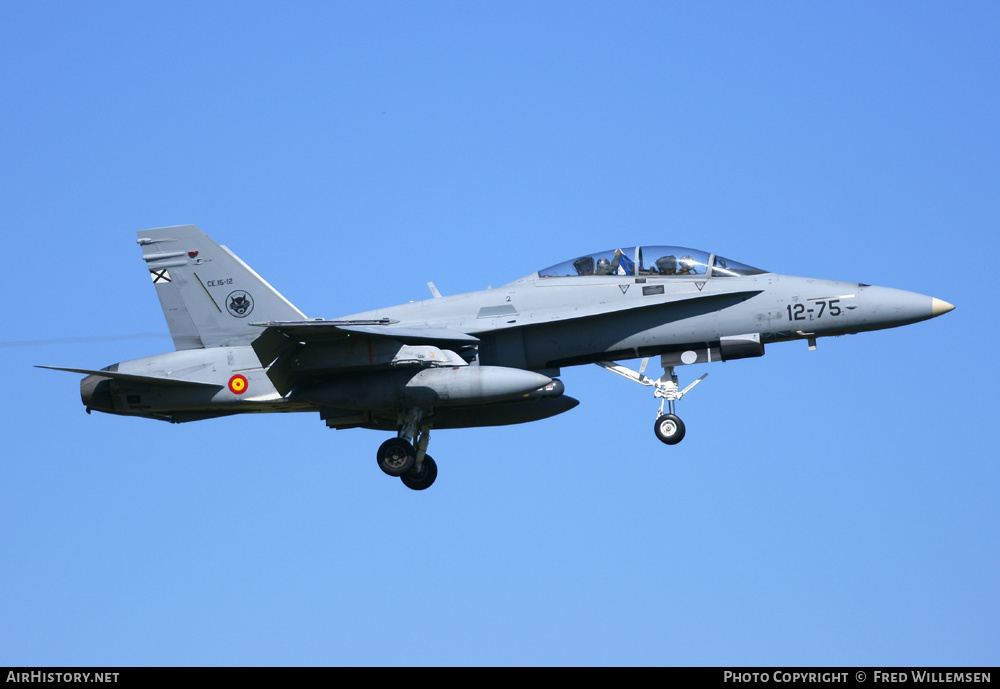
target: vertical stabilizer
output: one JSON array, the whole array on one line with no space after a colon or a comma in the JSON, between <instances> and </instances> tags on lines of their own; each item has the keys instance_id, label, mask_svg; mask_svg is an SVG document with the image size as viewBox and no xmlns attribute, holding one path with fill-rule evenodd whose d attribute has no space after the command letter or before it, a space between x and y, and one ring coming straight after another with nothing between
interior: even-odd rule
<instances>
[{"instance_id":1,"label":"vertical stabilizer","mask_svg":"<svg viewBox=\"0 0 1000 689\"><path fill-rule=\"evenodd\" d=\"M176 349L245 345L261 334L261 330L250 322L304 320L303 314L247 265L225 247L219 245L193 224L140 231L136 235L167 321Z\"/></svg>"}]
</instances>

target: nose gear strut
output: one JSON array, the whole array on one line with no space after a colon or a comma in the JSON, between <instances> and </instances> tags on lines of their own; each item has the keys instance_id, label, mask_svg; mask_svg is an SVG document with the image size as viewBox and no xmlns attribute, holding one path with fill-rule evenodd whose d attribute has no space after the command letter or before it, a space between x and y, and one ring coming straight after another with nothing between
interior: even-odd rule
<instances>
[{"instance_id":1,"label":"nose gear strut","mask_svg":"<svg viewBox=\"0 0 1000 689\"><path fill-rule=\"evenodd\" d=\"M685 425L675 413L675 402L679 400L705 378L708 374L704 374L682 390L680 390L673 366L664 366L664 374L655 381L643 374L649 361L648 357L642 360L638 372L610 361L597 361L598 365L610 371L642 385L654 387L654 396L661 400L654 427L655 434L665 444L672 445L680 442L685 434ZM666 404L670 413L663 413Z\"/></svg>"}]
</instances>

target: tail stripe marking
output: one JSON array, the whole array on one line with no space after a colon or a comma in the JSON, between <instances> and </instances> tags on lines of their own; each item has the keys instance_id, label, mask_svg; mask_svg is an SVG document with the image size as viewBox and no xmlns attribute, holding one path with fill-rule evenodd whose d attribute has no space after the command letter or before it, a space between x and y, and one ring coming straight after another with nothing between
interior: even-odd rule
<instances>
[{"instance_id":1,"label":"tail stripe marking","mask_svg":"<svg viewBox=\"0 0 1000 689\"><path fill-rule=\"evenodd\" d=\"M193 273L194 277L195 277L208 297L219 313L223 312L222 311L200 278L197 273Z\"/></svg>"}]
</instances>

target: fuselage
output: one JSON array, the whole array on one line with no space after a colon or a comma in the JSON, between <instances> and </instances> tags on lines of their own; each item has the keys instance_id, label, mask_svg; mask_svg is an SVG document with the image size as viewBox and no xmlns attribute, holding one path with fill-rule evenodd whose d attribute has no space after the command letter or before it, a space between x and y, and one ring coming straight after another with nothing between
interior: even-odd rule
<instances>
[{"instance_id":1,"label":"fuselage","mask_svg":"<svg viewBox=\"0 0 1000 689\"><path fill-rule=\"evenodd\" d=\"M379 446L375 459L381 471L414 490L424 490L437 480L437 464L427 452L431 430L526 423L558 415L579 405L557 377L563 367L592 363L651 389L659 404L652 431L661 443L673 446L685 437L686 427L676 412L676 403L708 374L681 388L676 366L763 356L767 344L804 338L813 347L817 338L901 326L951 311L951 304L916 293L855 283L779 275L702 251L674 246L633 246L584 255L547 268L498 288L444 297L430 284L434 298L365 312L333 320L310 319L240 259L192 224L137 231L137 240L177 351L122 362L103 369L46 367L85 375L80 394L88 410L181 423L240 413L311 411L334 430L361 427L394 433ZM658 356L664 374L645 374L652 356ZM637 371L616 362L642 357Z\"/></svg>"},{"instance_id":2,"label":"fuselage","mask_svg":"<svg viewBox=\"0 0 1000 689\"><path fill-rule=\"evenodd\" d=\"M726 338L756 337L762 346L766 343L849 334L898 326L928 319L950 310L950 304L917 293L862 284L763 273L745 276L630 276L542 277L538 273L495 289L420 301L353 315L347 319L383 318L473 334L481 339L480 361L485 364L540 370L599 361L663 355L676 365L712 361L712 349L724 349ZM698 358L684 357L684 352L694 352Z\"/></svg>"},{"instance_id":3,"label":"fuselage","mask_svg":"<svg viewBox=\"0 0 1000 689\"><path fill-rule=\"evenodd\" d=\"M417 331L424 329L473 335L479 344L458 354L438 350L437 370L418 374L412 369L396 369L397 359L379 359L378 351L396 352L396 340L362 335L352 340L305 342L289 365L300 374L322 373L321 384L299 385L295 391L283 390L248 341L231 345L181 350L124 362L82 380L81 393L87 409L184 421L243 412L322 411L346 425L392 426L396 406L440 407L442 426L522 422L564 411L577 403L558 391L532 396L533 406L524 405L532 385L543 388L564 366L661 355L664 367L761 356L767 343L840 335L903 325L934 317L953 308L945 302L911 292L862 284L780 275L745 266L711 254L670 247L633 248L583 257L530 275L498 288L419 301L351 315L337 321L395 322ZM476 412L487 406L497 414ZM462 366L445 366L449 358ZM673 255L688 252L680 262Z\"/></svg>"}]
</instances>

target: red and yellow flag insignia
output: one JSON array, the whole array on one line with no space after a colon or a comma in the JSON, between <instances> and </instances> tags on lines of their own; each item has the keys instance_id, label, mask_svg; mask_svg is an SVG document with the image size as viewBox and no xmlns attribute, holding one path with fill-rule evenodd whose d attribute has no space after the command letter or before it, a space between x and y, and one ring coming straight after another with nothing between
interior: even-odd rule
<instances>
[{"instance_id":1,"label":"red and yellow flag insignia","mask_svg":"<svg viewBox=\"0 0 1000 689\"><path fill-rule=\"evenodd\" d=\"M243 394L248 389L248 379L244 376L240 374L235 374L229 380L228 387L231 392L237 395Z\"/></svg>"}]
</instances>

